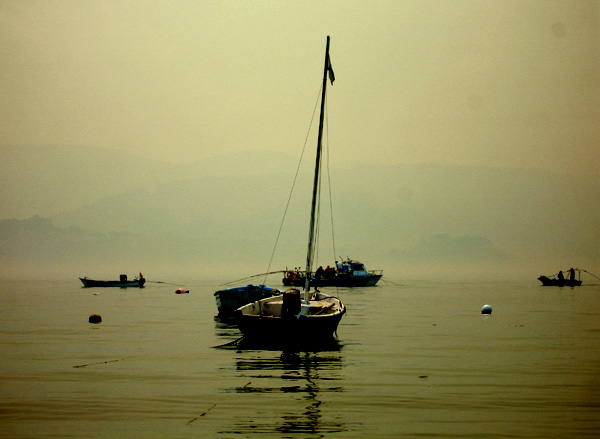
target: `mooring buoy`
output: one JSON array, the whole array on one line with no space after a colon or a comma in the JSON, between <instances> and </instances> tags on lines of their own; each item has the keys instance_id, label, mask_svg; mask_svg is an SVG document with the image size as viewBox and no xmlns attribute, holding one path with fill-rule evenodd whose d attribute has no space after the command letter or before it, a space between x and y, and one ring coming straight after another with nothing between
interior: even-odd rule
<instances>
[{"instance_id":1,"label":"mooring buoy","mask_svg":"<svg viewBox=\"0 0 600 439\"><path fill-rule=\"evenodd\" d=\"M89 316L89 323L99 324L102 320L101 316L97 314L93 314Z\"/></svg>"},{"instance_id":2,"label":"mooring buoy","mask_svg":"<svg viewBox=\"0 0 600 439\"><path fill-rule=\"evenodd\" d=\"M492 313L492 309L491 306L486 304L487 305L484 305L481 311L482 314L490 314Z\"/></svg>"}]
</instances>

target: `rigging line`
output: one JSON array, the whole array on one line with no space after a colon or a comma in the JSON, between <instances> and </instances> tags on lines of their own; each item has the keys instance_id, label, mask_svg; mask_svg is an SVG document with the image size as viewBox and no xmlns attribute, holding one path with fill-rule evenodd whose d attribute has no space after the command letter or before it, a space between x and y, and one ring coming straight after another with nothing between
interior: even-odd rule
<instances>
[{"instance_id":1,"label":"rigging line","mask_svg":"<svg viewBox=\"0 0 600 439\"><path fill-rule=\"evenodd\" d=\"M329 154L330 150L329 145L328 115L327 98L325 100L325 121L326 141L324 146L327 156L326 155L327 184L329 199L329 203L333 252L333 260L336 260L335 227L334 226L333 209L331 179ZM316 263L315 266L320 265L318 264L319 254L320 220L321 220L321 204L322 188L323 182L321 169L324 163L320 162L319 183L317 195L318 196L316 220L316 227L314 245L314 259Z\"/></svg>"},{"instance_id":2,"label":"rigging line","mask_svg":"<svg viewBox=\"0 0 600 439\"><path fill-rule=\"evenodd\" d=\"M222 348L226 348L232 346L237 346L239 343L244 337L242 336L230 342L225 343L225 344L214 346L211 347L217 349Z\"/></svg>"},{"instance_id":3,"label":"rigging line","mask_svg":"<svg viewBox=\"0 0 600 439\"><path fill-rule=\"evenodd\" d=\"M327 101L326 99L325 114L326 112L326 121L327 153L326 161L328 182L329 198L330 210L331 228L332 236L333 256L333 260L336 260L335 230L334 226L333 205L332 198L331 179L329 163L330 163L329 158L330 147L329 140L328 119L329 121Z\"/></svg>"},{"instance_id":4,"label":"rigging line","mask_svg":"<svg viewBox=\"0 0 600 439\"><path fill-rule=\"evenodd\" d=\"M326 164L325 164L327 171L327 184L329 199L330 216L333 252L333 260L336 260L336 253L335 236L333 216L332 196L330 168L329 151L330 153L328 122L328 101L326 96L325 101L325 122L326 140L324 149L326 152ZM321 203L322 187L323 181L321 176L319 180L317 210L318 208L317 218L317 222L315 242L315 260L318 261L319 255L319 245L321 210ZM319 175L322 176L321 169L323 165L321 161L320 166L320 171Z\"/></svg>"},{"instance_id":5,"label":"rigging line","mask_svg":"<svg viewBox=\"0 0 600 439\"><path fill-rule=\"evenodd\" d=\"M322 175L321 171L322 165L322 161L320 161L318 166L319 166L318 180L317 185L316 195L315 212L315 216L312 245L309 250L311 257L311 266L315 268L318 264L319 239L320 229L320 217L321 205L320 201L321 197ZM310 231L309 233L309 243L310 241ZM307 274L310 276L310 273Z\"/></svg>"},{"instance_id":6,"label":"rigging line","mask_svg":"<svg viewBox=\"0 0 600 439\"><path fill-rule=\"evenodd\" d=\"M315 264L312 266L318 266L319 250L320 229L321 209L321 190L322 182L321 175L322 162L319 165L319 182L317 194L317 206L315 232L315 236L313 246L313 251Z\"/></svg>"},{"instance_id":7,"label":"rigging line","mask_svg":"<svg viewBox=\"0 0 600 439\"><path fill-rule=\"evenodd\" d=\"M574 270L577 270L581 272L584 272L596 278L596 279L600 279L600 277L597 276L593 274L586 270L577 268Z\"/></svg>"},{"instance_id":8,"label":"rigging line","mask_svg":"<svg viewBox=\"0 0 600 439\"><path fill-rule=\"evenodd\" d=\"M284 270L279 270L271 272L257 274L247 277L239 279L234 280L223 284L223 286L227 286L236 283L243 281L249 280L257 277L271 275L269 274L283 273L286 271ZM263 285L264 287L264 282Z\"/></svg>"},{"instance_id":9,"label":"rigging line","mask_svg":"<svg viewBox=\"0 0 600 439\"><path fill-rule=\"evenodd\" d=\"M178 286L181 284L176 284L167 282L159 281L150 281L148 280L144 282L147 283L154 283L170 285L174 286Z\"/></svg>"},{"instance_id":10,"label":"rigging line","mask_svg":"<svg viewBox=\"0 0 600 439\"><path fill-rule=\"evenodd\" d=\"M320 95L322 90L322 86L320 86L318 95L313 112L302 150L296 171L283 215L273 248L272 252L267 269L267 273L269 272L274 256L281 233L286 216L288 211L292 196L299 172L305 150L315 117L316 110L318 106L319 100ZM263 282L263 285L266 284L266 275Z\"/></svg>"},{"instance_id":11,"label":"rigging line","mask_svg":"<svg viewBox=\"0 0 600 439\"><path fill-rule=\"evenodd\" d=\"M323 180L322 177L322 170L323 164L322 159L319 165L319 177L317 194L315 232L315 236L313 244L313 252L314 256L312 259L316 262L312 265L315 267L319 266L318 262L319 256L320 227L321 213L321 201ZM325 104L327 101L326 97Z\"/></svg>"}]
</instances>

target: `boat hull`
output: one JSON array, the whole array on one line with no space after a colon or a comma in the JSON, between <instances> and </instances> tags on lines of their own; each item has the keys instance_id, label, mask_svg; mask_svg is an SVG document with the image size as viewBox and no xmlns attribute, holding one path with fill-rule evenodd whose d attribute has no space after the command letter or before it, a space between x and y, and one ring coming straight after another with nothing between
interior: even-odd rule
<instances>
[{"instance_id":1,"label":"boat hull","mask_svg":"<svg viewBox=\"0 0 600 439\"><path fill-rule=\"evenodd\" d=\"M249 303L276 295L281 294L279 290L262 285L256 286L252 285L248 285L243 287L238 287L216 291L214 294L219 315L224 316L233 316L236 310L237 309Z\"/></svg>"},{"instance_id":2,"label":"boat hull","mask_svg":"<svg viewBox=\"0 0 600 439\"><path fill-rule=\"evenodd\" d=\"M243 334L245 338L252 340L270 341L274 343L288 342L295 343L308 343L333 339L336 333L339 323L345 312L345 309L339 313L333 315L315 316L306 316L286 318L261 316L255 315L245 315L238 310L235 315L238 327Z\"/></svg>"},{"instance_id":3,"label":"boat hull","mask_svg":"<svg viewBox=\"0 0 600 439\"><path fill-rule=\"evenodd\" d=\"M379 274L371 274L366 276L357 276L337 277L329 279L325 278L320 279L317 281L312 277L309 284L310 287L362 287L375 286L382 276ZM305 280L302 278L290 278L284 277L282 283L286 286L304 287Z\"/></svg>"},{"instance_id":4,"label":"boat hull","mask_svg":"<svg viewBox=\"0 0 600 439\"><path fill-rule=\"evenodd\" d=\"M322 294L320 294L317 301L312 301L307 305L298 303L299 310L301 306L311 310L304 315L290 315L282 317L282 306L280 302L284 298L275 297L248 304L236 310L235 314L236 322L245 339L276 343L286 342L297 344L316 344L329 341L334 338L340 321L346 311L345 306L336 298ZM319 307L313 304L325 305L326 310L318 311ZM270 305L275 312L269 312Z\"/></svg>"},{"instance_id":5,"label":"boat hull","mask_svg":"<svg viewBox=\"0 0 600 439\"><path fill-rule=\"evenodd\" d=\"M556 278L550 278L546 276L541 276L537 279L541 281L543 286L557 286L561 287L566 286L581 286L582 282L581 280L560 279Z\"/></svg>"},{"instance_id":6,"label":"boat hull","mask_svg":"<svg viewBox=\"0 0 600 439\"><path fill-rule=\"evenodd\" d=\"M109 287L132 288L132 287L139 288L143 288L145 283L145 279L143 278L137 280L129 281L110 281L94 280L86 278L80 278L81 281L86 288L95 287Z\"/></svg>"}]
</instances>

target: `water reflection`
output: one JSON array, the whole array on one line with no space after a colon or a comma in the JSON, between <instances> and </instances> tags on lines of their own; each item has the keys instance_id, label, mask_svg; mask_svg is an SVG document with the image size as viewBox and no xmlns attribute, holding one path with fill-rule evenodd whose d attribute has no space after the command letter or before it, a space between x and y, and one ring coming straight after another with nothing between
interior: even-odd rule
<instances>
[{"instance_id":1,"label":"water reflection","mask_svg":"<svg viewBox=\"0 0 600 439\"><path fill-rule=\"evenodd\" d=\"M228 338L231 340L232 339L239 338L241 335L236 323L235 317L229 316L222 316L218 315L214 317L215 325L215 331L216 335L220 338Z\"/></svg>"},{"instance_id":2,"label":"water reflection","mask_svg":"<svg viewBox=\"0 0 600 439\"><path fill-rule=\"evenodd\" d=\"M239 413L231 430L221 432L242 434L257 433L266 434L271 433L282 434L299 433L323 438L326 433L342 432L347 430L329 403L326 417L322 411L331 399L331 395L345 391L339 384L343 378L343 360L341 344L335 340L326 347L317 351L293 351L257 350L241 343L236 352L235 369L245 384L225 391L234 393L248 401L239 401L243 404L260 403L260 410L251 410L245 414Z\"/></svg>"}]
</instances>

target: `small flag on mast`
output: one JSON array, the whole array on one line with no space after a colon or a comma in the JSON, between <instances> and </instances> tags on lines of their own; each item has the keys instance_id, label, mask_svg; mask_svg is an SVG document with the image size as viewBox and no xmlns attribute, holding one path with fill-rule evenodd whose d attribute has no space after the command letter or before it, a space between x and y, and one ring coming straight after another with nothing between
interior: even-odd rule
<instances>
[{"instance_id":1,"label":"small flag on mast","mask_svg":"<svg viewBox=\"0 0 600 439\"><path fill-rule=\"evenodd\" d=\"M328 73L331 84L333 85L333 84L335 80L335 76L332 67L331 61L329 55L328 57Z\"/></svg>"}]
</instances>

